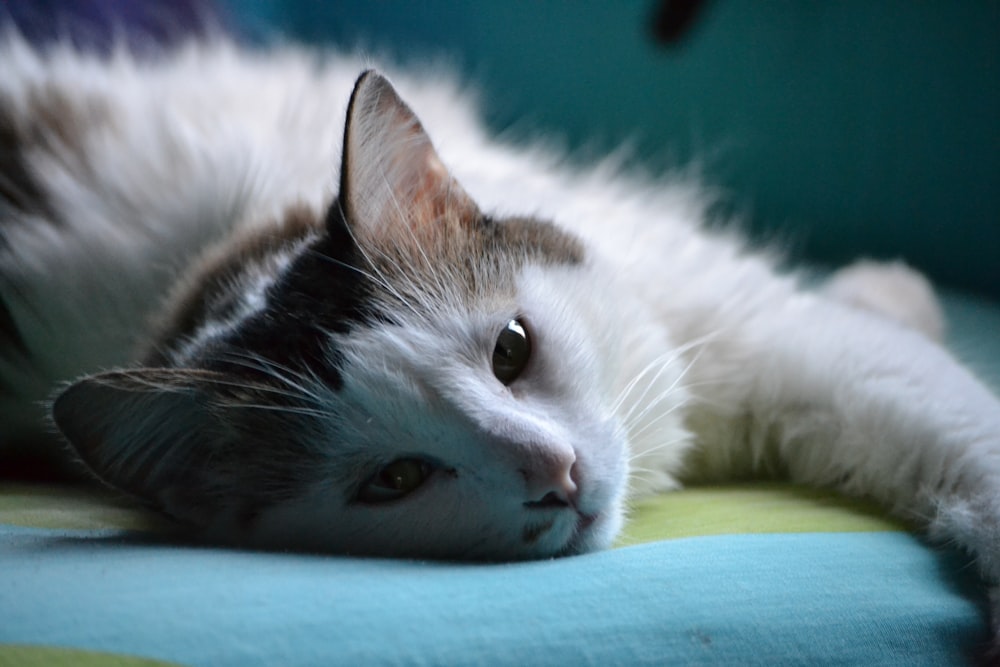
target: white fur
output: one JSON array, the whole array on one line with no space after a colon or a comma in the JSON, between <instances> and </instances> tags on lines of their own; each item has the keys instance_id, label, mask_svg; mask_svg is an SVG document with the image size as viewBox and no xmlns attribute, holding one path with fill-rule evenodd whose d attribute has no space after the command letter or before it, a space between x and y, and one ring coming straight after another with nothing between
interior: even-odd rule
<instances>
[{"instance_id":1,"label":"white fur","mask_svg":"<svg viewBox=\"0 0 1000 667\"><path fill-rule=\"evenodd\" d=\"M432 389L483 423L499 438L529 431L539 437L567 439L581 456L611 467L593 472L600 486L621 484L616 466L631 465L635 492L675 488L680 480L713 479L770 468L787 469L792 478L878 499L976 553L988 581L1000 579L1000 402L932 340L821 294L806 294L793 277L779 276L770 257L749 251L736 236L702 230L708 201L694 185L620 174L610 162L582 170L539 148L516 147L491 139L477 121L472 103L439 73L390 72L400 92L420 117L446 165L484 211L545 216L583 237L591 252L589 280L577 282L527 269L518 290L523 305L554 340L547 377L526 384L539 400L515 403L482 380L483 372L457 363L424 370ZM58 162L35 160L70 227L54 236L41 225L25 225L9 234L14 253L0 255L0 274L16 278L38 309L22 308L12 293L4 293L39 362L27 371L3 365L0 372L28 389L21 400L0 402L0 419L9 433L31 428L23 406L78 373L130 362L131 338L162 297L177 265L231 227L264 223L292 203L303 202L317 209L333 195L345 105L362 61L333 53L317 68L311 55L290 48L270 55L245 55L225 44L191 47L164 66L139 65L120 53L108 65L58 49L47 64L16 39L7 39L0 51L0 93L18 101L36 84L63 90L71 97L93 96L107 108L111 121L84 137L94 172L83 180ZM371 428L393 431L399 419L419 423L416 388L402 375L396 379L399 405L381 406L391 418ZM380 348L387 369L422 363L409 338L360 341ZM324 503L320 490L307 506L283 510L270 525L305 529L308 513ZM904 312L923 309L924 295L887 289L884 295ZM348 365L357 391L371 391L361 360L371 358L371 348ZM616 505L592 546L608 542L620 519ZM464 425L449 424L444 440L461 439ZM598 285L614 290L613 297L597 300ZM358 434L373 443L388 433Z\"/></svg>"}]
</instances>

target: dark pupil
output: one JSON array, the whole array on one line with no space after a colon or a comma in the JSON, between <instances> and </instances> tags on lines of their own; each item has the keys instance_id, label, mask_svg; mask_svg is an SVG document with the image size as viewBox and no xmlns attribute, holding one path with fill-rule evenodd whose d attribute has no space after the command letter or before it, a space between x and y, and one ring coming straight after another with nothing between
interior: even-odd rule
<instances>
[{"instance_id":1,"label":"dark pupil","mask_svg":"<svg viewBox=\"0 0 1000 667\"><path fill-rule=\"evenodd\" d=\"M392 463L383 468L379 476L381 484L387 488L400 491L406 491L413 490L422 483L424 476L424 467L420 461L404 459Z\"/></svg>"},{"instance_id":2,"label":"dark pupil","mask_svg":"<svg viewBox=\"0 0 1000 667\"><path fill-rule=\"evenodd\" d=\"M493 354L493 371L498 380L507 385L513 382L522 372L530 358L531 348L525 329L518 320L511 320L498 336Z\"/></svg>"}]
</instances>

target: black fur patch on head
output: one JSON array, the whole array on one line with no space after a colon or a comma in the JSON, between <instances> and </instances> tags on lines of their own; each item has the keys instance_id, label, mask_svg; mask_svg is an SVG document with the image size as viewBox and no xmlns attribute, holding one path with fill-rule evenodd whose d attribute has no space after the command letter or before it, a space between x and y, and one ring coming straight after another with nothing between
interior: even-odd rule
<instances>
[{"instance_id":1,"label":"black fur patch on head","mask_svg":"<svg viewBox=\"0 0 1000 667\"><path fill-rule=\"evenodd\" d=\"M267 291L265 307L244 321L229 334L220 339L207 354L211 368L233 372L229 357L248 352L279 367L298 372L307 371L336 391L344 385L338 365L340 357L330 345L330 333L347 334L353 326L378 318L365 306L370 290L369 280L361 269L361 257L344 220L339 204L335 201L329 210L326 222L326 232L302 251ZM241 373L248 372L244 364Z\"/></svg>"},{"instance_id":2,"label":"black fur patch on head","mask_svg":"<svg viewBox=\"0 0 1000 667\"><path fill-rule=\"evenodd\" d=\"M150 348L143 356L146 364L152 366L169 365L169 352L180 342L193 335L211 319L227 319L238 310L242 295L236 286L240 277L249 266L262 263L270 256L288 249L317 233L320 228L315 213L304 207L293 207L286 211L282 219L262 230L231 236L218 246L211 248L192 266L187 269L187 277L176 286L172 296L165 305L158 321L154 324Z\"/></svg>"}]
</instances>

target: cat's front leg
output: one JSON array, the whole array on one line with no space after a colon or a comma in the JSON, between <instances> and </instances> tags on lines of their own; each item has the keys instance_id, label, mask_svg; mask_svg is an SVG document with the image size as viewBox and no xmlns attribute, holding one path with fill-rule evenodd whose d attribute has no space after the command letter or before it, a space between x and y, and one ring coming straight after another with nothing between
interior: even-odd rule
<instances>
[{"instance_id":1,"label":"cat's front leg","mask_svg":"<svg viewBox=\"0 0 1000 667\"><path fill-rule=\"evenodd\" d=\"M713 370L709 354L697 373L724 388L693 412L692 421L703 451L692 457L693 472L719 477L727 464L781 467L796 481L838 488L849 494L877 499L899 514L923 524L936 539L955 542L974 555L987 584L992 588L993 649L1000 649L1000 599L997 594L1000 577L1000 401L941 347L922 335L882 318L815 295L801 294L745 323L734 337L742 348L740 365Z\"/></svg>"}]
</instances>

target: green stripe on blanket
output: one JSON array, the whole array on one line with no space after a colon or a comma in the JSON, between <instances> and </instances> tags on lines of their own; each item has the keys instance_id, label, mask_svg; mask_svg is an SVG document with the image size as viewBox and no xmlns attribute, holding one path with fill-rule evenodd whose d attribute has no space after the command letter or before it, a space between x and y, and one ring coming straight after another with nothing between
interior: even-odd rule
<instances>
[{"instance_id":1,"label":"green stripe on blanket","mask_svg":"<svg viewBox=\"0 0 1000 667\"><path fill-rule=\"evenodd\" d=\"M16 483L0 483L0 524L56 529L72 529L91 530L95 529L154 530L163 525L164 520L157 515L138 506L121 496L100 488L83 486L62 486Z\"/></svg>"},{"instance_id":2,"label":"green stripe on blanket","mask_svg":"<svg viewBox=\"0 0 1000 667\"><path fill-rule=\"evenodd\" d=\"M891 531L905 530L905 525L887 517L881 509L869 503L845 498L831 492L787 484L762 482L733 485L696 487L648 498L634 503L625 529L618 541L619 546L690 536L757 533L845 532ZM0 524L56 529L117 529L137 531L156 530L165 525L164 520L151 512L129 504L128 500L98 489L17 484L0 484Z\"/></svg>"},{"instance_id":3,"label":"green stripe on blanket","mask_svg":"<svg viewBox=\"0 0 1000 667\"><path fill-rule=\"evenodd\" d=\"M171 667L179 664L170 662L103 652L63 648L9 644L0 644L0 667L167 667Z\"/></svg>"},{"instance_id":4,"label":"green stripe on blanket","mask_svg":"<svg viewBox=\"0 0 1000 667\"><path fill-rule=\"evenodd\" d=\"M766 533L845 532L899 531L908 529L905 524L887 516L886 512L872 503L844 497L834 492L778 482L760 482L690 488L645 499L634 503L626 527L618 541L619 547L664 539L706 535Z\"/></svg>"}]
</instances>

